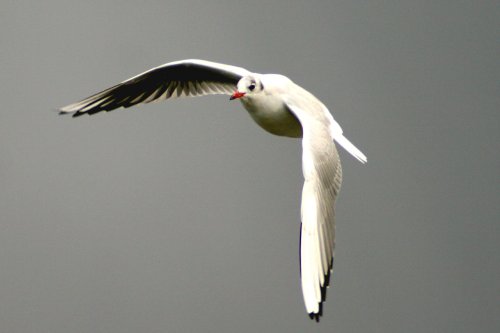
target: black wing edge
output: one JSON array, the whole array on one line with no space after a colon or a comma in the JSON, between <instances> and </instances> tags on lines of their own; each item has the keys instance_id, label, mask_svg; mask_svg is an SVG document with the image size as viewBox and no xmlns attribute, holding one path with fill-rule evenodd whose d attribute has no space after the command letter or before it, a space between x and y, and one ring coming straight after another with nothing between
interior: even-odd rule
<instances>
[{"instance_id":1,"label":"black wing edge","mask_svg":"<svg viewBox=\"0 0 500 333\"><path fill-rule=\"evenodd\" d=\"M330 281L333 267L334 259L333 257L330 262L327 274L325 275L324 280L325 281L324 285L320 287L321 293L321 301L319 304L319 309L318 313L313 313L315 312L308 313L310 319L319 322L321 317L323 316L323 304L326 300L326 294L327 290L330 285ZM301 238L302 230L302 222L300 226L299 241L299 263L301 263L301 242L302 236ZM300 270L300 275L301 273L301 264L299 268Z\"/></svg>"}]
</instances>

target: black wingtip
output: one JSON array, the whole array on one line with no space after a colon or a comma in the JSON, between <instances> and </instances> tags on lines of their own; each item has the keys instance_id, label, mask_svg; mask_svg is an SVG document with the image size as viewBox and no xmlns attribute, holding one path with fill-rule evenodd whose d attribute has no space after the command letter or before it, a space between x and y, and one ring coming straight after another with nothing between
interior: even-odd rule
<instances>
[{"instance_id":1,"label":"black wingtip","mask_svg":"<svg viewBox=\"0 0 500 333\"><path fill-rule=\"evenodd\" d=\"M311 320L316 320L314 321L319 322L321 317L323 316L323 303L320 303L319 305L319 309L317 313L308 313L309 316Z\"/></svg>"},{"instance_id":2,"label":"black wingtip","mask_svg":"<svg viewBox=\"0 0 500 333\"><path fill-rule=\"evenodd\" d=\"M58 115L67 116L71 115L74 118L82 115L86 113L80 113L76 112L72 113L73 112L58 111Z\"/></svg>"},{"instance_id":3,"label":"black wingtip","mask_svg":"<svg viewBox=\"0 0 500 333\"><path fill-rule=\"evenodd\" d=\"M319 313L310 313L308 314L311 320L315 320L317 322L321 321L320 320L321 314Z\"/></svg>"},{"instance_id":4,"label":"black wingtip","mask_svg":"<svg viewBox=\"0 0 500 333\"><path fill-rule=\"evenodd\" d=\"M310 319L314 320L319 323L320 319L320 318L323 314L323 305L326 300L326 296L328 287L330 286L330 282L332 274L333 267L334 261L334 257L332 257L331 261L330 261L328 270L324 277L324 282L323 286L320 286L321 296L321 300L319 303L319 308L318 313L308 313ZM301 245L302 223L301 224L299 240L299 262L301 262L301 250L300 252ZM299 269L300 267L300 273L302 273L302 268L300 264Z\"/></svg>"},{"instance_id":5,"label":"black wingtip","mask_svg":"<svg viewBox=\"0 0 500 333\"><path fill-rule=\"evenodd\" d=\"M78 117L84 114L89 114L88 112L84 111L85 112L75 111L64 111L61 109L56 109L53 111L57 112L58 115L67 116L71 115L72 118Z\"/></svg>"},{"instance_id":6,"label":"black wingtip","mask_svg":"<svg viewBox=\"0 0 500 333\"><path fill-rule=\"evenodd\" d=\"M82 112L76 111L78 112L74 112L72 115L73 119L74 118L78 117L84 114L89 114L86 112Z\"/></svg>"}]
</instances>

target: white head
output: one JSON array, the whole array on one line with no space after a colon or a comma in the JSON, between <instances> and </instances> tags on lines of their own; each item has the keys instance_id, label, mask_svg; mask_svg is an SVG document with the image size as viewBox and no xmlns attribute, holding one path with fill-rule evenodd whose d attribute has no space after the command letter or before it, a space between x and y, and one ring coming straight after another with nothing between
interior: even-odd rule
<instances>
[{"instance_id":1,"label":"white head","mask_svg":"<svg viewBox=\"0 0 500 333\"><path fill-rule=\"evenodd\" d=\"M236 91L231 95L230 100L237 99L244 97L246 98L250 98L263 91L264 89L261 78L257 75L250 75L244 77L238 82Z\"/></svg>"}]
</instances>

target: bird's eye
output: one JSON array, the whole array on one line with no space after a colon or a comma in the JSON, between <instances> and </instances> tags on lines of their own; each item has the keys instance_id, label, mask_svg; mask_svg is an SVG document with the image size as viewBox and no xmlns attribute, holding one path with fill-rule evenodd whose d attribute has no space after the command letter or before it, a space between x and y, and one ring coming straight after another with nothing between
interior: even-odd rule
<instances>
[{"instance_id":1,"label":"bird's eye","mask_svg":"<svg viewBox=\"0 0 500 333\"><path fill-rule=\"evenodd\" d=\"M251 83L248 87L249 90L252 91L254 90L256 86L255 83Z\"/></svg>"}]
</instances>

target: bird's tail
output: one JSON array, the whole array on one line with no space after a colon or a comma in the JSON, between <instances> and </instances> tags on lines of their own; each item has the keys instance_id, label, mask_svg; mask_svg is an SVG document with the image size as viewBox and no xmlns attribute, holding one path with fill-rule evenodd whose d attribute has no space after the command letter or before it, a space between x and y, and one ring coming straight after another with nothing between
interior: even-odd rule
<instances>
[{"instance_id":1,"label":"bird's tail","mask_svg":"<svg viewBox=\"0 0 500 333\"><path fill-rule=\"evenodd\" d=\"M348 152L362 163L366 163L367 161L367 157L356 147L344 136L340 133L340 134L335 135L334 140L340 145Z\"/></svg>"}]
</instances>

